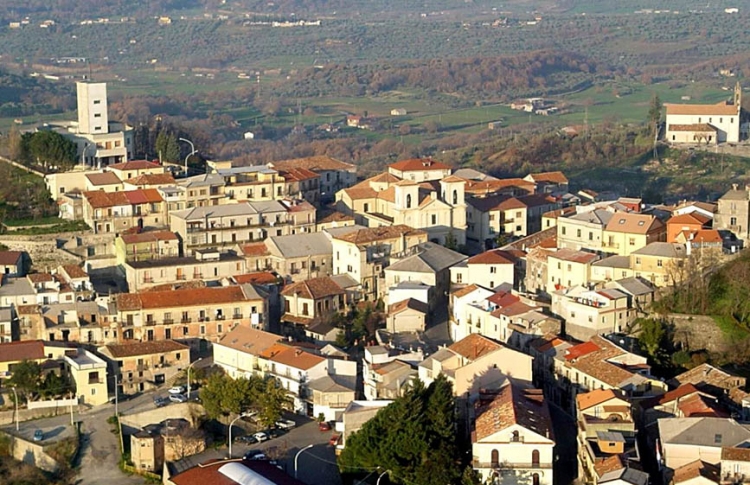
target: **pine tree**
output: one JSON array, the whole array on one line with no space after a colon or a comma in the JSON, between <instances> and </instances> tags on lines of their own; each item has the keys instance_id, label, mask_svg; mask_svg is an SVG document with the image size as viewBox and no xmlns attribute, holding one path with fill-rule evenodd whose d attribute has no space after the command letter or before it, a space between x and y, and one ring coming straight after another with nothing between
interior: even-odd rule
<instances>
[{"instance_id":1,"label":"pine tree","mask_svg":"<svg viewBox=\"0 0 750 485\"><path fill-rule=\"evenodd\" d=\"M176 136L172 134L168 137L164 155L164 159L169 162L180 162L180 148Z\"/></svg>"}]
</instances>

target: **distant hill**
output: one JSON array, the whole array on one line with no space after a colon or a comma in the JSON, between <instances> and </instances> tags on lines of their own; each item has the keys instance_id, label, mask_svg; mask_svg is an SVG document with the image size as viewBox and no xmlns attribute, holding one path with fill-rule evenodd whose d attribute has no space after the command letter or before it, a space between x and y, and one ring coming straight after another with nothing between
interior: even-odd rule
<instances>
[{"instance_id":1,"label":"distant hill","mask_svg":"<svg viewBox=\"0 0 750 485\"><path fill-rule=\"evenodd\" d=\"M0 70L0 117L19 116L24 116L32 114L46 114L63 112L74 108L76 102L71 84L60 84L40 78L17 75Z\"/></svg>"}]
</instances>

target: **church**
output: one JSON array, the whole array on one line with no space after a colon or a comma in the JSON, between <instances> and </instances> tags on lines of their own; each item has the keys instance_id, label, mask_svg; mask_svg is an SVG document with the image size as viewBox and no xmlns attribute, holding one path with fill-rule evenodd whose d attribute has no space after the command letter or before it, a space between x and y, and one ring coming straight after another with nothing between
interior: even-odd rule
<instances>
[{"instance_id":1,"label":"church","mask_svg":"<svg viewBox=\"0 0 750 485\"><path fill-rule=\"evenodd\" d=\"M665 140L673 144L696 144L715 145L721 143L736 143L740 141L741 127L741 105L742 91L739 81L735 87L733 99L710 105L698 104L665 104L666 110L666 131Z\"/></svg>"}]
</instances>

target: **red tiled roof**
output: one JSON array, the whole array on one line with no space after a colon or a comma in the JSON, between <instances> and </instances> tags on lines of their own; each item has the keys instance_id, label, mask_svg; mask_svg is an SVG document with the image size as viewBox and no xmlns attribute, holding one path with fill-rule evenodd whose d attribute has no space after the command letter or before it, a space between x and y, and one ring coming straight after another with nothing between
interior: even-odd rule
<instances>
[{"instance_id":1,"label":"red tiled roof","mask_svg":"<svg viewBox=\"0 0 750 485\"><path fill-rule=\"evenodd\" d=\"M516 259L512 254L507 251L498 249L493 249L472 257L467 260L467 264L514 264Z\"/></svg>"},{"instance_id":2,"label":"red tiled roof","mask_svg":"<svg viewBox=\"0 0 750 485\"><path fill-rule=\"evenodd\" d=\"M388 306L388 314L397 314L402 312L408 309L412 309L425 314L429 311L428 305L420 301L413 298L409 298Z\"/></svg>"},{"instance_id":3,"label":"red tiled roof","mask_svg":"<svg viewBox=\"0 0 750 485\"><path fill-rule=\"evenodd\" d=\"M18 263L23 254L21 251L0 251L0 265L10 266L15 265Z\"/></svg>"},{"instance_id":4,"label":"red tiled roof","mask_svg":"<svg viewBox=\"0 0 750 485\"><path fill-rule=\"evenodd\" d=\"M316 299L345 294L345 291L330 277L326 276L293 283L285 287L281 294L285 296L290 296L298 294L300 298L312 299Z\"/></svg>"},{"instance_id":5,"label":"red tiled roof","mask_svg":"<svg viewBox=\"0 0 750 485\"><path fill-rule=\"evenodd\" d=\"M163 200L161 196L156 189L137 189L137 190L109 193L101 191L88 191L83 193L83 197L88 201L92 208L103 208L148 203L162 202Z\"/></svg>"},{"instance_id":6,"label":"red tiled roof","mask_svg":"<svg viewBox=\"0 0 750 485\"><path fill-rule=\"evenodd\" d=\"M70 278L74 279L79 278L88 278L88 274L79 266L75 265L63 265L62 268L67 274Z\"/></svg>"},{"instance_id":7,"label":"red tiled roof","mask_svg":"<svg viewBox=\"0 0 750 485\"><path fill-rule=\"evenodd\" d=\"M290 168L282 170L279 170L280 175L289 180L301 181L319 178L320 176L319 174L313 171L303 168L298 167L296 168Z\"/></svg>"},{"instance_id":8,"label":"red tiled roof","mask_svg":"<svg viewBox=\"0 0 750 485\"><path fill-rule=\"evenodd\" d=\"M269 165L277 170L286 170L292 168L303 168L314 172L329 171L350 171L356 168L353 164L346 163L328 156L313 156L304 158L294 159L272 162Z\"/></svg>"},{"instance_id":9,"label":"red tiled roof","mask_svg":"<svg viewBox=\"0 0 750 485\"><path fill-rule=\"evenodd\" d=\"M678 407L684 417L729 417L729 413L717 408L715 402L711 399L699 394L697 394L684 399L678 403Z\"/></svg>"},{"instance_id":10,"label":"red tiled roof","mask_svg":"<svg viewBox=\"0 0 750 485\"><path fill-rule=\"evenodd\" d=\"M133 234L126 234L121 236L122 240L127 244L136 244L148 242L179 240L176 234L170 231L163 230L161 231L152 231Z\"/></svg>"},{"instance_id":11,"label":"red tiled roof","mask_svg":"<svg viewBox=\"0 0 750 485\"><path fill-rule=\"evenodd\" d=\"M260 353L260 356L271 361L288 366L295 369L307 370L327 360L323 357L319 356L298 348L289 346L281 343L278 343Z\"/></svg>"},{"instance_id":12,"label":"red tiled roof","mask_svg":"<svg viewBox=\"0 0 750 485\"><path fill-rule=\"evenodd\" d=\"M137 186L160 185L167 185L176 183L174 177L169 173L161 173L157 174L142 174L126 180L125 183Z\"/></svg>"},{"instance_id":13,"label":"red tiled roof","mask_svg":"<svg viewBox=\"0 0 750 485\"><path fill-rule=\"evenodd\" d=\"M242 288L238 286L228 286L230 287L202 288L190 288L171 291L162 291L120 294L116 295L117 308L121 311L129 311L143 309L176 308L203 305L210 305L246 301Z\"/></svg>"},{"instance_id":14,"label":"red tiled roof","mask_svg":"<svg viewBox=\"0 0 750 485\"><path fill-rule=\"evenodd\" d=\"M679 484L699 477L703 477L714 483L719 483L720 467L700 460L697 460L686 464L674 470L673 476L673 480L674 485L679 485Z\"/></svg>"},{"instance_id":15,"label":"red tiled roof","mask_svg":"<svg viewBox=\"0 0 750 485\"><path fill-rule=\"evenodd\" d=\"M520 299L509 292L503 291L499 291L487 298L487 302L488 301L497 305L501 307L507 306L520 301Z\"/></svg>"},{"instance_id":16,"label":"red tiled roof","mask_svg":"<svg viewBox=\"0 0 750 485\"><path fill-rule=\"evenodd\" d=\"M477 333L473 333L449 346L448 349L453 351L472 361L503 347L503 345Z\"/></svg>"},{"instance_id":17,"label":"red tiled roof","mask_svg":"<svg viewBox=\"0 0 750 485\"><path fill-rule=\"evenodd\" d=\"M244 256L261 256L265 255L270 254L267 247L264 242L259 242L239 246L241 251Z\"/></svg>"},{"instance_id":18,"label":"red tiled roof","mask_svg":"<svg viewBox=\"0 0 750 485\"><path fill-rule=\"evenodd\" d=\"M155 189L136 189L138 190L127 191L123 192L127 198L130 203L136 205L136 204L153 203L162 202L163 200L159 192Z\"/></svg>"},{"instance_id":19,"label":"red tiled roof","mask_svg":"<svg viewBox=\"0 0 750 485\"><path fill-rule=\"evenodd\" d=\"M534 173L530 174L526 177L531 178L535 182L542 182L562 184L567 184L568 180L566 176L560 171L555 171L551 172Z\"/></svg>"},{"instance_id":20,"label":"red tiled roof","mask_svg":"<svg viewBox=\"0 0 750 485\"><path fill-rule=\"evenodd\" d=\"M122 183L118 176L112 172L105 172L101 173L86 174L86 177L93 186L114 185Z\"/></svg>"},{"instance_id":21,"label":"red tiled roof","mask_svg":"<svg viewBox=\"0 0 750 485\"><path fill-rule=\"evenodd\" d=\"M392 239L403 236L409 236L420 235L427 236L426 232L420 229L416 229L402 224L387 227L367 228L349 232L340 236L336 236L337 239L356 244L364 244L383 240Z\"/></svg>"},{"instance_id":22,"label":"red tiled roof","mask_svg":"<svg viewBox=\"0 0 750 485\"><path fill-rule=\"evenodd\" d=\"M551 423L551 418L548 406L541 389L523 389L510 384L502 388L498 394L488 403L481 398L477 403L477 417L475 423L475 433L472 441L480 441L514 425L519 425L546 438L553 439L553 433Z\"/></svg>"},{"instance_id":23,"label":"red tiled roof","mask_svg":"<svg viewBox=\"0 0 750 485\"><path fill-rule=\"evenodd\" d=\"M571 361L581 357L588 354L602 350L597 344L592 341L588 341L583 343L576 345L568 349L565 356L566 360Z\"/></svg>"},{"instance_id":24,"label":"red tiled roof","mask_svg":"<svg viewBox=\"0 0 750 485\"><path fill-rule=\"evenodd\" d=\"M457 298L460 298L469 294L479 288L476 284L471 284L463 288L453 292L452 295Z\"/></svg>"},{"instance_id":25,"label":"red tiled roof","mask_svg":"<svg viewBox=\"0 0 750 485\"><path fill-rule=\"evenodd\" d=\"M667 115L714 115L718 116L723 115L737 115L738 113L739 107L725 101L712 105L686 104L680 104L666 103L665 106Z\"/></svg>"},{"instance_id":26,"label":"red tiled roof","mask_svg":"<svg viewBox=\"0 0 750 485\"><path fill-rule=\"evenodd\" d=\"M409 159L400 161L389 165L389 168L404 172L415 171L438 170L442 170L451 169L451 167L447 165L429 158L420 159L416 158L414 159Z\"/></svg>"},{"instance_id":27,"label":"red tiled roof","mask_svg":"<svg viewBox=\"0 0 750 485\"><path fill-rule=\"evenodd\" d=\"M255 273L237 275L233 276L235 283L240 284L263 284L276 283L278 280L276 276L272 273L268 272L259 272Z\"/></svg>"},{"instance_id":28,"label":"red tiled roof","mask_svg":"<svg viewBox=\"0 0 750 485\"><path fill-rule=\"evenodd\" d=\"M558 251L550 253L548 257L565 261L587 264L599 258L599 256L593 253L582 251L577 251L569 249L559 249Z\"/></svg>"},{"instance_id":29,"label":"red tiled roof","mask_svg":"<svg viewBox=\"0 0 750 485\"><path fill-rule=\"evenodd\" d=\"M28 281L32 283L43 283L47 282L56 281L52 274L46 273L35 273L27 275Z\"/></svg>"},{"instance_id":30,"label":"red tiled roof","mask_svg":"<svg viewBox=\"0 0 750 485\"><path fill-rule=\"evenodd\" d=\"M33 341L20 341L0 344L0 362L16 362L24 360L37 360L45 358L44 347L43 341L39 340L35 340Z\"/></svg>"},{"instance_id":31,"label":"red tiled roof","mask_svg":"<svg viewBox=\"0 0 750 485\"><path fill-rule=\"evenodd\" d=\"M125 344L113 344L104 346L109 350L113 358L122 358L143 355L161 354L167 352L176 351L189 350L189 346L170 340L157 341L137 342Z\"/></svg>"},{"instance_id":32,"label":"red tiled roof","mask_svg":"<svg viewBox=\"0 0 750 485\"><path fill-rule=\"evenodd\" d=\"M582 411L603 403L613 399L627 400L625 398L619 390L617 391L610 389L605 390L601 389L597 389L592 391L576 395L577 410Z\"/></svg>"},{"instance_id":33,"label":"red tiled roof","mask_svg":"<svg viewBox=\"0 0 750 485\"><path fill-rule=\"evenodd\" d=\"M712 219L697 212L691 212L693 213L688 213L674 216L667 220L667 225L674 224L693 224L706 225Z\"/></svg>"}]
</instances>

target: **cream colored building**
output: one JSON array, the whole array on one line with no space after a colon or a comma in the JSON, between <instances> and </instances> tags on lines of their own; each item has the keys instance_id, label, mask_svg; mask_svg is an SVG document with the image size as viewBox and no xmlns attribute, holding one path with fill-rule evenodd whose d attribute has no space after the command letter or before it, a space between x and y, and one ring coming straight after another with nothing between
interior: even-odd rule
<instances>
[{"instance_id":1,"label":"cream colored building","mask_svg":"<svg viewBox=\"0 0 750 485\"><path fill-rule=\"evenodd\" d=\"M63 358L66 369L76 385L76 393L80 404L86 404L91 406L95 406L108 403L109 401L107 389L107 383L108 375L106 362L91 352L78 348L71 352L66 352Z\"/></svg>"},{"instance_id":2,"label":"cream colored building","mask_svg":"<svg viewBox=\"0 0 750 485\"><path fill-rule=\"evenodd\" d=\"M404 225L396 225L387 227L371 228L363 228L359 226L346 227L339 230L330 230L333 256L333 275L348 274L362 285L363 293L366 299L372 300L383 296L386 290L385 285L381 283L384 278L384 270L390 263L393 256L421 243L427 242L428 234L424 231Z\"/></svg>"},{"instance_id":3,"label":"cream colored building","mask_svg":"<svg viewBox=\"0 0 750 485\"><path fill-rule=\"evenodd\" d=\"M494 289L499 286L505 284L513 285L515 281L515 273L518 257L511 251L493 249L470 258L450 268L451 283L456 286L471 284L479 285L490 289Z\"/></svg>"},{"instance_id":4,"label":"cream colored building","mask_svg":"<svg viewBox=\"0 0 750 485\"><path fill-rule=\"evenodd\" d=\"M447 347L440 349L418 365L419 378L428 386L442 373L453 385L454 396L476 398L481 389L498 389L505 384L510 376L517 382L532 382L532 357L484 336L474 333Z\"/></svg>"},{"instance_id":5,"label":"cream colored building","mask_svg":"<svg viewBox=\"0 0 750 485\"><path fill-rule=\"evenodd\" d=\"M582 210L575 214L565 217L559 217L556 224L557 230L557 247L576 250L584 249L588 249L592 251L604 251L603 245L604 241L604 230L607 225L614 214L613 210L605 208L592 208L589 210L583 210L580 206L576 209Z\"/></svg>"},{"instance_id":6,"label":"cream colored building","mask_svg":"<svg viewBox=\"0 0 750 485\"><path fill-rule=\"evenodd\" d=\"M480 475L483 482L513 485L524 483L531 485L551 485L553 481L553 465L555 458L552 424L548 405L541 390L518 387L513 384L508 384L497 393L488 393L480 397L475 409L476 417L472 427L472 466Z\"/></svg>"},{"instance_id":7,"label":"cream colored building","mask_svg":"<svg viewBox=\"0 0 750 485\"><path fill-rule=\"evenodd\" d=\"M738 81L732 101L723 101L714 105L666 104L666 141L675 144L699 144L736 143L740 141L742 115L742 89Z\"/></svg>"},{"instance_id":8,"label":"cream colored building","mask_svg":"<svg viewBox=\"0 0 750 485\"><path fill-rule=\"evenodd\" d=\"M584 341L595 335L603 335L613 333L622 333L635 320L636 312L629 307L629 298L627 294L616 289L608 289L590 290L581 286L576 286L565 290L560 290L552 293L551 311L565 321L566 334L578 340Z\"/></svg>"},{"instance_id":9,"label":"cream colored building","mask_svg":"<svg viewBox=\"0 0 750 485\"><path fill-rule=\"evenodd\" d=\"M619 212L612 215L603 232L602 251L625 256L652 243L666 240L666 227L664 223L652 215Z\"/></svg>"},{"instance_id":10,"label":"cream colored building","mask_svg":"<svg viewBox=\"0 0 750 485\"><path fill-rule=\"evenodd\" d=\"M593 253L568 249L559 249L558 251L550 252L547 257L547 277L546 290L548 294L567 288L571 288L580 285L587 285L592 279L591 270L592 264L599 259L599 256Z\"/></svg>"},{"instance_id":11,"label":"cream colored building","mask_svg":"<svg viewBox=\"0 0 750 485\"><path fill-rule=\"evenodd\" d=\"M181 371L187 368L190 363L190 348L173 340L162 340L160 341L136 342L121 344L106 345L97 349L98 353L108 361L110 371L117 377L118 395L140 393L165 383Z\"/></svg>"},{"instance_id":12,"label":"cream colored building","mask_svg":"<svg viewBox=\"0 0 750 485\"><path fill-rule=\"evenodd\" d=\"M435 180L419 183L411 179L402 180L392 173L384 173L362 182L350 188L340 191L336 196L338 210L348 215L354 215L358 223L371 227L383 227L405 225L424 230L428 233L430 241L448 245L451 241L458 246L466 243L466 205L464 199L465 180L450 175L437 181Z\"/></svg>"},{"instance_id":13,"label":"cream colored building","mask_svg":"<svg viewBox=\"0 0 750 485\"><path fill-rule=\"evenodd\" d=\"M467 199L467 239L483 243L489 240L494 240L501 235L516 237L523 237L542 230L542 214L557 208L559 204L552 198L542 194L532 194L515 197L506 195L498 195L486 197L471 197Z\"/></svg>"},{"instance_id":14,"label":"cream colored building","mask_svg":"<svg viewBox=\"0 0 750 485\"><path fill-rule=\"evenodd\" d=\"M431 181L437 181L450 176L452 171L451 167L440 162L425 157L425 159L410 159L397 162L388 166L388 172L402 180L408 180L420 182Z\"/></svg>"},{"instance_id":15,"label":"cream colored building","mask_svg":"<svg viewBox=\"0 0 750 485\"><path fill-rule=\"evenodd\" d=\"M304 169L311 171L319 175L319 180L320 200L325 203L334 200L335 195L338 191L356 184L356 166L352 164L341 161L328 156L314 156L305 158L271 162L268 166L283 171L291 168Z\"/></svg>"},{"instance_id":16,"label":"cream colored building","mask_svg":"<svg viewBox=\"0 0 750 485\"><path fill-rule=\"evenodd\" d=\"M347 307L346 292L330 276L326 276L293 283L285 287L281 292L283 313L281 320L286 323L310 326L313 322L326 321L332 314L346 311Z\"/></svg>"}]
</instances>

